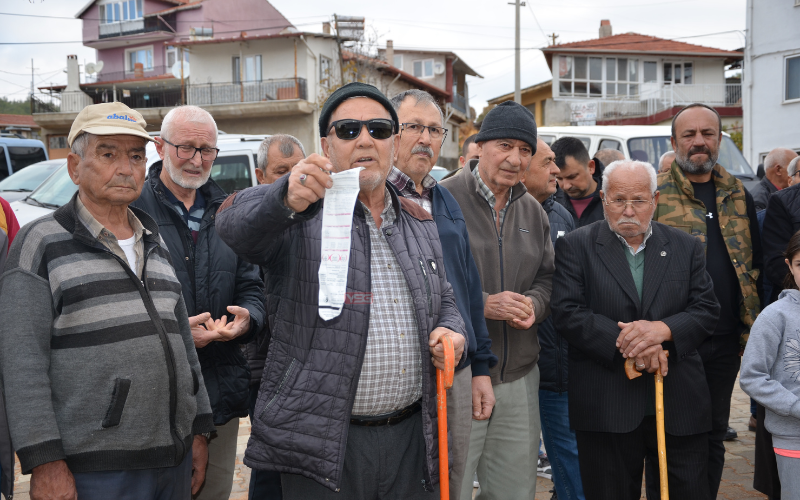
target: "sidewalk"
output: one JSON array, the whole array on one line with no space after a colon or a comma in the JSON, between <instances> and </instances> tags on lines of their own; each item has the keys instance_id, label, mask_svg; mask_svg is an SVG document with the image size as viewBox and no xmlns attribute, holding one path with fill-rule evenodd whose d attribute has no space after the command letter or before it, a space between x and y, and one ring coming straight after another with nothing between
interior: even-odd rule
<instances>
[{"instance_id":1,"label":"sidewalk","mask_svg":"<svg viewBox=\"0 0 800 500\"><path fill-rule=\"evenodd\" d=\"M766 497L752 489L755 433L746 430L749 416L749 397L740 390L738 379L733 392L730 425L739 433L739 439L726 443L726 462L718 498L727 500L766 499ZM250 469L241 462L243 457L250 431L250 423L248 418L243 418L240 422L235 474L231 494L228 500L247 500L247 493L250 475ZM29 500L29 487L30 475L22 476L19 471L19 465L17 462L15 474L15 500ZM536 500L550 500L551 495L549 491L553 488L552 481L538 478Z\"/></svg>"}]
</instances>

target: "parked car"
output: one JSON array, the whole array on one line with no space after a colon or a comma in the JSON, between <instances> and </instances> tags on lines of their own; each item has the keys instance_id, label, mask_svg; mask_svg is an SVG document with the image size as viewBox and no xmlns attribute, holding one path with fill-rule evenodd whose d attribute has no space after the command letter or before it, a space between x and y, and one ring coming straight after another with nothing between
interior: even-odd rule
<instances>
[{"instance_id":1,"label":"parked car","mask_svg":"<svg viewBox=\"0 0 800 500\"><path fill-rule=\"evenodd\" d=\"M251 135L225 134L219 136L217 147L221 150L212 167L211 177L224 190L228 193L258 184L255 175L258 147L267 135ZM66 163L24 199L10 203L21 226L53 211L69 201L77 189L69 176ZM149 143L146 148L147 164L148 169L160 159L153 143Z\"/></svg>"},{"instance_id":2,"label":"parked car","mask_svg":"<svg viewBox=\"0 0 800 500\"><path fill-rule=\"evenodd\" d=\"M43 143L37 140L3 136L5 137L0 137L0 181L30 165L49 159L46 149Z\"/></svg>"},{"instance_id":3,"label":"parked car","mask_svg":"<svg viewBox=\"0 0 800 500\"><path fill-rule=\"evenodd\" d=\"M0 196L9 202L16 201L25 197L35 189L61 166L67 164L65 159L42 161L28 166L20 170L0 181Z\"/></svg>"},{"instance_id":4,"label":"parked car","mask_svg":"<svg viewBox=\"0 0 800 500\"><path fill-rule=\"evenodd\" d=\"M581 139L592 157L599 149L615 149L620 151L628 158L648 162L656 168L662 154L671 150L671 126L570 126L568 127L541 127L537 129L538 137L550 144L560 137L569 136ZM746 188L752 189L760 180L727 133L723 132L718 163L742 181Z\"/></svg>"},{"instance_id":5,"label":"parked car","mask_svg":"<svg viewBox=\"0 0 800 500\"><path fill-rule=\"evenodd\" d=\"M443 167L439 166L434 166L429 174L438 182L442 180L446 176L451 172Z\"/></svg>"}]
</instances>

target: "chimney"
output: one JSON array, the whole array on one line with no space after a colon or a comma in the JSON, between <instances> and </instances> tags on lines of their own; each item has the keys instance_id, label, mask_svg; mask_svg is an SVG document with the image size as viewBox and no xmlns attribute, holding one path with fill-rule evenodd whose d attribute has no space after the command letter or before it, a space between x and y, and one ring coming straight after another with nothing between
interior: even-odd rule
<instances>
[{"instance_id":1,"label":"chimney","mask_svg":"<svg viewBox=\"0 0 800 500\"><path fill-rule=\"evenodd\" d=\"M599 31L599 38L603 38L612 36L612 28L610 20L601 20Z\"/></svg>"},{"instance_id":2,"label":"chimney","mask_svg":"<svg viewBox=\"0 0 800 500\"><path fill-rule=\"evenodd\" d=\"M79 70L77 55L67 55L67 85L64 91L67 92L80 91Z\"/></svg>"},{"instance_id":3,"label":"chimney","mask_svg":"<svg viewBox=\"0 0 800 500\"><path fill-rule=\"evenodd\" d=\"M385 57L386 61L389 65L394 66L394 57L393 40L387 40L386 43L386 48Z\"/></svg>"},{"instance_id":4,"label":"chimney","mask_svg":"<svg viewBox=\"0 0 800 500\"><path fill-rule=\"evenodd\" d=\"M331 26L330 22L324 22L322 26L323 32L325 34L331 34Z\"/></svg>"}]
</instances>

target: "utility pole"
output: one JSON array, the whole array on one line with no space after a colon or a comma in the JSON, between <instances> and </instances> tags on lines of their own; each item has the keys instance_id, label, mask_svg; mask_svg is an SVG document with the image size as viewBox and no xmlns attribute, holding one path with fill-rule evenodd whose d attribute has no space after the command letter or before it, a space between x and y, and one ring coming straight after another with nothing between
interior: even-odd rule
<instances>
[{"instance_id":1,"label":"utility pole","mask_svg":"<svg viewBox=\"0 0 800 500\"><path fill-rule=\"evenodd\" d=\"M515 5L515 84L514 101L519 104L521 104L520 65L520 7L525 6L525 2L519 0L515 0L513 4L509 2L509 5Z\"/></svg>"},{"instance_id":2,"label":"utility pole","mask_svg":"<svg viewBox=\"0 0 800 500\"><path fill-rule=\"evenodd\" d=\"M342 47L342 41L340 37L340 31L338 18L337 14L334 14L334 23L336 34L336 39L338 48L339 56L340 77L341 85L343 86L345 85L344 76L343 60Z\"/></svg>"},{"instance_id":3,"label":"utility pole","mask_svg":"<svg viewBox=\"0 0 800 500\"><path fill-rule=\"evenodd\" d=\"M32 57L31 62L31 79L30 96L32 100L34 93L35 93L34 88L35 69L39 69L34 67L34 61Z\"/></svg>"},{"instance_id":4,"label":"utility pole","mask_svg":"<svg viewBox=\"0 0 800 500\"><path fill-rule=\"evenodd\" d=\"M559 35L552 33L550 36L551 39L552 37L552 46L556 45L556 39L559 38Z\"/></svg>"}]
</instances>

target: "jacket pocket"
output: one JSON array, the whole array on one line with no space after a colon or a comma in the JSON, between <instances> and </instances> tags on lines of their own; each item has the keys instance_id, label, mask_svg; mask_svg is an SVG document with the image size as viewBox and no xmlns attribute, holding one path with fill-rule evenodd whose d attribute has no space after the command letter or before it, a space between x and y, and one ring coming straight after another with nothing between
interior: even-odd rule
<instances>
[{"instance_id":1,"label":"jacket pocket","mask_svg":"<svg viewBox=\"0 0 800 500\"><path fill-rule=\"evenodd\" d=\"M264 415L270 408L274 406L276 401L285 390L298 362L295 358L291 358L291 361L285 370L273 395L268 400L264 407L258 415L258 419L262 419Z\"/></svg>"},{"instance_id":2,"label":"jacket pocket","mask_svg":"<svg viewBox=\"0 0 800 500\"><path fill-rule=\"evenodd\" d=\"M118 378L115 383L110 404L102 424L102 428L109 428L119 425L131 384L131 380Z\"/></svg>"},{"instance_id":3,"label":"jacket pocket","mask_svg":"<svg viewBox=\"0 0 800 500\"><path fill-rule=\"evenodd\" d=\"M420 258L418 261L424 280L427 295L428 313L429 317L433 315L433 308L431 292L431 286L428 273L426 270L425 262Z\"/></svg>"}]
</instances>

